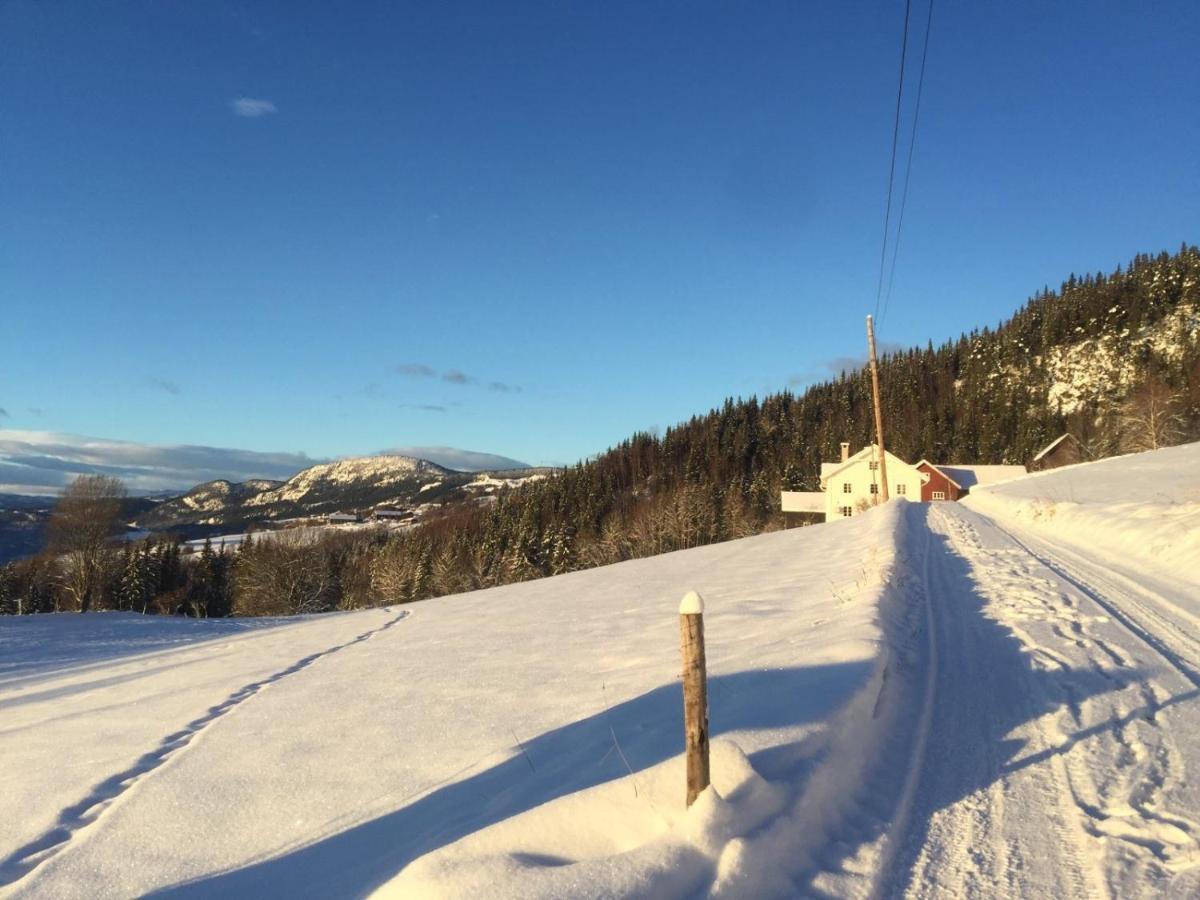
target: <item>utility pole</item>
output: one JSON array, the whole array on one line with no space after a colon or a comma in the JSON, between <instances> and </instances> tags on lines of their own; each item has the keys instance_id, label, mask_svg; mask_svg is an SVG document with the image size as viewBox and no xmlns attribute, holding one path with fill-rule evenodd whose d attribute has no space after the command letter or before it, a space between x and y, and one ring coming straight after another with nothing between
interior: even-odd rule
<instances>
[{"instance_id":1,"label":"utility pole","mask_svg":"<svg viewBox=\"0 0 1200 900\"><path fill-rule=\"evenodd\" d=\"M867 315L866 320L870 367L872 382L877 443L879 451L880 495L881 503L889 500L883 425L881 405L873 319L872 315Z\"/></svg>"}]
</instances>

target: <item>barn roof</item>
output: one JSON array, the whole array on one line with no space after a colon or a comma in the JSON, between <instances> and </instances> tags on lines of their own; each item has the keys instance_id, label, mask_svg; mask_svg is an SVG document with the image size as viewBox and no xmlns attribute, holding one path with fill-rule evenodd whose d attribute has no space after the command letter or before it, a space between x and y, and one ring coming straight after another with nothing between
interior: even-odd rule
<instances>
[{"instance_id":1,"label":"barn roof","mask_svg":"<svg viewBox=\"0 0 1200 900\"><path fill-rule=\"evenodd\" d=\"M1024 465L971 465L951 464L936 467L945 475L953 480L960 488L968 490L974 487L999 483L1028 475Z\"/></svg>"},{"instance_id":2,"label":"barn roof","mask_svg":"<svg viewBox=\"0 0 1200 900\"><path fill-rule=\"evenodd\" d=\"M963 484L954 475L948 471L946 467L940 466L931 462L926 459L922 459L913 467L919 469L923 464L938 472L952 484L961 490L965 489Z\"/></svg>"}]
</instances>

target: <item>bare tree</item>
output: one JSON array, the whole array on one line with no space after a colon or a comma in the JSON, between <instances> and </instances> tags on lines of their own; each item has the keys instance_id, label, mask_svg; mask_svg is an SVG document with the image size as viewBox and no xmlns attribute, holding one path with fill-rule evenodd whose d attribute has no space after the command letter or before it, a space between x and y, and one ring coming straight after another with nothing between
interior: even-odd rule
<instances>
[{"instance_id":1,"label":"bare tree","mask_svg":"<svg viewBox=\"0 0 1200 900\"><path fill-rule=\"evenodd\" d=\"M114 530L126 491L120 479L110 476L90 474L77 477L64 491L49 522L49 546L51 551L61 557L65 564L62 586L64 593L81 612L87 612L99 600L112 554L108 541Z\"/></svg>"},{"instance_id":2,"label":"bare tree","mask_svg":"<svg viewBox=\"0 0 1200 900\"><path fill-rule=\"evenodd\" d=\"M1139 452L1173 445L1182 441L1186 433L1186 423L1183 407L1182 396L1156 377L1150 375L1144 383L1131 394L1122 407L1120 419L1121 431L1121 448L1127 452Z\"/></svg>"},{"instance_id":3,"label":"bare tree","mask_svg":"<svg viewBox=\"0 0 1200 900\"><path fill-rule=\"evenodd\" d=\"M234 571L234 614L244 616L275 616L323 612L336 608L335 581L322 548L298 536L280 533L267 538L262 538L250 548L239 555Z\"/></svg>"}]
</instances>

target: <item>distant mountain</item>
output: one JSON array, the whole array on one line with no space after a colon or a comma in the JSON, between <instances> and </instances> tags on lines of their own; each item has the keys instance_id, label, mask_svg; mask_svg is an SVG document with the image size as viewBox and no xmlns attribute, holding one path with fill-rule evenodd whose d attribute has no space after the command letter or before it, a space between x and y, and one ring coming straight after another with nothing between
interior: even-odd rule
<instances>
[{"instance_id":1,"label":"distant mountain","mask_svg":"<svg viewBox=\"0 0 1200 900\"><path fill-rule=\"evenodd\" d=\"M54 502L54 498L36 498L45 502L43 508L35 508L29 505L4 507L2 504L8 501L8 494L0 499L0 565L21 557L37 553L45 543L45 531L50 509ZM26 500L35 498L20 498Z\"/></svg>"},{"instance_id":2,"label":"distant mountain","mask_svg":"<svg viewBox=\"0 0 1200 900\"><path fill-rule=\"evenodd\" d=\"M202 483L181 496L162 502L135 519L135 526L150 531L174 531L191 536L291 519L326 515L337 512L367 513L380 507L410 511L415 519L432 507L458 501L478 501L504 486L545 474L546 470L526 467L488 472L458 472L424 459L395 454L386 454L340 460L311 466L286 481L254 480L237 483L221 480Z\"/></svg>"}]
</instances>

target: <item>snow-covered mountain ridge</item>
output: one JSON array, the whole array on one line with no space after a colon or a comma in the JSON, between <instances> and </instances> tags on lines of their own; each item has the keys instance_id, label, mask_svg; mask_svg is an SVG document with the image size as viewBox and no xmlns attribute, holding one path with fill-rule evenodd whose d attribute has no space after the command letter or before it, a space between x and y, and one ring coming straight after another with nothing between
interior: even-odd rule
<instances>
[{"instance_id":1,"label":"snow-covered mountain ridge","mask_svg":"<svg viewBox=\"0 0 1200 900\"><path fill-rule=\"evenodd\" d=\"M351 487L360 489L368 485L381 489L407 480L420 479L435 479L450 474L450 470L428 461L404 456L386 455L351 458L317 465L304 470L277 488L260 493L247 501L247 506L268 506L274 504L305 501L318 494Z\"/></svg>"},{"instance_id":2,"label":"snow-covered mountain ridge","mask_svg":"<svg viewBox=\"0 0 1200 900\"><path fill-rule=\"evenodd\" d=\"M200 536L203 530L352 511L366 511L383 506L414 510L456 501L484 502L480 484L490 485L492 491L531 478L544 477L548 470L532 468L490 473L458 472L424 459L394 454L384 454L343 459L311 466L286 481L254 480L234 484L223 480L200 484L182 496L163 502L137 519L136 526L150 530L176 530L191 536Z\"/></svg>"}]
</instances>

